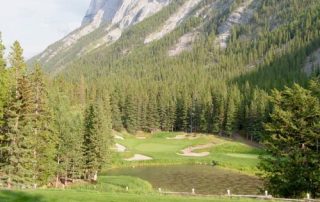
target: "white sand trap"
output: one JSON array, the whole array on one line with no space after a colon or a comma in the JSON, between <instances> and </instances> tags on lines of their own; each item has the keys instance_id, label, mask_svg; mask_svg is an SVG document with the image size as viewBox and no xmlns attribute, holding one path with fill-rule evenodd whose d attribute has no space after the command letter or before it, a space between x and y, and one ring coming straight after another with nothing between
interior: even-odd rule
<instances>
[{"instance_id":1,"label":"white sand trap","mask_svg":"<svg viewBox=\"0 0 320 202\"><path fill-rule=\"evenodd\" d=\"M215 144L209 143L211 144L202 145L191 147L189 147L181 151L183 153L179 153L177 154L181 156L194 157L204 157L209 155L210 153L211 152L206 152L196 153L193 151L197 150L206 149L211 147Z\"/></svg>"},{"instance_id":2,"label":"white sand trap","mask_svg":"<svg viewBox=\"0 0 320 202\"><path fill-rule=\"evenodd\" d=\"M172 138L170 137L168 137L165 139L172 140L181 140L186 139L186 136L184 135L178 135Z\"/></svg>"},{"instance_id":3,"label":"white sand trap","mask_svg":"<svg viewBox=\"0 0 320 202\"><path fill-rule=\"evenodd\" d=\"M168 137L165 139L172 140L181 140L185 139L194 140L199 138L202 136L197 135L193 136L195 135L178 135L174 137L173 138L169 137Z\"/></svg>"},{"instance_id":4,"label":"white sand trap","mask_svg":"<svg viewBox=\"0 0 320 202\"><path fill-rule=\"evenodd\" d=\"M145 137L136 137L136 139L144 140L148 138Z\"/></svg>"},{"instance_id":5,"label":"white sand trap","mask_svg":"<svg viewBox=\"0 0 320 202\"><path fill-rule=\"evenodd\" d=\"M124 138L122 136L116 135L115 135L115 139L124 140Z\"/></svg>"},{"instance_id":6,"label":"white sand trap","mask_svg":"<svg viewBox=\"0 0 320 202\"><path fill-rule=\"evenodd\" d=\"M141 161L152 160L152 158L144 155L139 154L135 154L134 157L126 159L124 160L129 161Z\"/></svg>"},{"instance_id":7,"label":"white sand trap","mask_svg":"<svg viewBox=\"0 0 320 202\"><path fill-rule=\"evenodd\" d=\"M126 147L117 143L116 146L116 151L120 153L125 152L126 151Z\"/></svg>"}]
</instances>

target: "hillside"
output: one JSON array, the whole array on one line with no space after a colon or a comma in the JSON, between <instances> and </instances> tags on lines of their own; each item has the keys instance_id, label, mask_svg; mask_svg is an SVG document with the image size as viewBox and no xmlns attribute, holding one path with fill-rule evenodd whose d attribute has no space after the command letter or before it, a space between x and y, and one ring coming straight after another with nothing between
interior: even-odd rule
<instances>
[{"instance_id":1,"label":"hillside","mask_svg":"<svg viewBox=\"0 0 320 202\"><path fill-rule=\"evenodd\" d=\"M153 1L139 4L142 10L126 7L126 13L121 18L99 15L99 11L90 8L88 12L92 19L73 33L78 33L91 27L91 32L81 38L68 48L58 42L52 46L59 50L56 56L40 60L47 71L65 78L69 85L66 89L74 102L78 103L79 85L88 89L86 97L90 97L93 89L106 91L111 97L114 123L114 127L127 129L132 132L139 130L153 131L158 128L166 130L209 132L230 134L237 130L243 130L253 138L259 139L260 135L261 122L269 114L267 96L272 88L282 89L286 85L291 86L294 82L305 85L317 66L316 54L319 47L320 3L315 0L285 0L281 1L245 0L178 0L174 1ZM90 45L101 38L116 32L111 31L106 35L105 28L113 26L120 27L122 32L106 44ZM132 20L130 13L144 13L146 8L150 8L150 14L129 23L124 23L127 18ZM99 16L106 21L93 30L96 20ZM115 16L121 13L122 6L128 6L125 0ZM42 55L48 53L48 49Z\"/></svg>"}]
</instances>

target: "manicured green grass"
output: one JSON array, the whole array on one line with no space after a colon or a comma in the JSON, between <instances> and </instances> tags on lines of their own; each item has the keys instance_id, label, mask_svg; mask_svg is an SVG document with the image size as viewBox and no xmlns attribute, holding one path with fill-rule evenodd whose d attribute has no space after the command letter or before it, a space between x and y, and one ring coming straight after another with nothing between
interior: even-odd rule
<instances>
[{"instance_id":1,"label":"manicured green grass","mask_svg":"<svg viewBox=\"0 0 320 202\"><path fill-rule=\"evenodd\" d=\"M140 137L144 137L147 139L138 139L134 136L128 134L124 134L125 140L117 140L117 142L126 146L130 150L124 153L118 153L114 155L113 164L116 167L142 165L157 165L180 164L210 164L214 161L218 162L218 165L225 168L239 170L249 174L254 174L257 170L256 166L259 161L258 156L263 153L260 149L227 139L212 135L202 136L196 139L181 139L183 140L168 139L183 133L170 133L162 132L154 134L139 134ZM260 200L240 199L232 199L224 197L207 197L167 196L161 195L155 192L150 183L135 177L123 176L101 176L98 183L94 185L86 183L82 183L73 186L65 190L44 190L17 192L18 191L4 191L0 192L0 202L97 202L192 202L203 202L207 201L216 202L251 202ZM199 145L213 143L214 147L197 151L198 152L209 151L210 155L206 157L185 157L177 155L181 150L191 146ZM152 157L155 160L140 162L129 162L122 160L138 153ZM129 190L125 189L128 185Z\"/></svg>"},{"instance_id":2,"label":"manicured green grass","mask_svg":"<svg viewBox=\"0 0 320 202\"><path fill-rule=\"evenodd\" d=\"M214 161L218 162L219 166L231 169L239 170L246 173L253 174L258 171L256 167L259 161L258 155L262 154L262 150L239 142L213 135L201 135L201 137L196 139L183 139L179 140L173 139L166 139L169 137L171 138L184 133L177 133L161 132L152 135L150 134L145 134L146 139L139 139L132 135L128 134L124 135L125 140L117 140L117 142L127 147L128 151L121 154L115 154L114 161L115 166L120 166L153 165L187 164L210 164ZM177 155L181 150L191 146L199 145L213 143L214 147L206 149L196 151L201 152L207 151L211 154L205 157L186 157ZM141 162L127 162L122 159L124 159L132 156L136 153L152 157L154 160ZM143 136L143 133L138 136Z\"/></svg>"},{"instance_id":3,"label":"manicured green grass","mask_svg":"<svg viewBox=\"0 0 320 202\"><path fill-rule=\"evenodd\" d=\"M108 193L88 191L70 190L63 191L55 190L43 190L39 191L17 192L6 191L0 192L0 201L3 202L208 202L206 201L215 202L253 202L259 200L241 199L236 198L232 199L221 197L216 198L206 197L190 197L170 196L166 196L155 194L149 194L147 195L143 194L117 193Z\"/></svg>"}]
</instances>

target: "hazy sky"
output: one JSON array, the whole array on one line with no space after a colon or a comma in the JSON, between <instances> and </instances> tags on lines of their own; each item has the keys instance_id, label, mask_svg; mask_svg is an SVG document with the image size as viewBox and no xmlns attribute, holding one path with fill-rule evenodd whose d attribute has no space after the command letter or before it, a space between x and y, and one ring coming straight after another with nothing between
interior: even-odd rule
<instances>
[{"instance_id":1,"label":"hazy sky","mask_svg":"<svg viewBox=\"0 0 320 202\"><path fill-rule=\"evenodd\" d=\"M90 0L0 0L0 32L2 32L2 37L8 51L14 40L20 41L25 51L25 57L29 58L45 49L47 46L61 38L74 29L80 26L83 17L84 17L86 10L89 6Z\"/></svg>"}]
</instances>

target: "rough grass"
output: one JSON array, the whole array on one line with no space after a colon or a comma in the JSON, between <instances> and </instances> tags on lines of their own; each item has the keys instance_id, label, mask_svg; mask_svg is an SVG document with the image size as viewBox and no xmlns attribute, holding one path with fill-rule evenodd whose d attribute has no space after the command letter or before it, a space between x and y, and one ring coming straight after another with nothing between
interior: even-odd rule
<instances>
[{"instance_id":1,"label":"rough grass","mask_svg":"<svg viewBox=\"0 0 320 202\"><path fill-rule=\"evenodd\" d=\"M262 154L262 150L242 143L233 141L233 140L212 135L200 135L200 137L196 139L185 139L179 140L171 139L167 139L168 137L172 138L178 135L182 135L183 133L160 132L152 135L139 133L139 137L144 137L147 139L138 139L134 136L128 134L124 134L125 140L117 140L117 142L127 147L128 151L124 153L115 155L113 162L116 167L128 166L151 165L161 165L184 164L210 164L214 161L218 162L218 165L226 168L238 170L250 174L255 174L258 170L256 167L259 161L258 155ZM210 155L205 157L186 157L177 155L181 150L191 146L199 145L213 143L213 147L208 149L198 150L195 152L210 152ZM152 157L154 160L141 162L127 162L122 159L124 159L132 156L137 153Z\"/></svg>"},{"instance_id":2,"label":"rough grass","mask_svg":"<svg viewBox=\"0 0 320 202\"><path fill-rule=\"evenodd\" d=\"M141 179L135 177L125 176L101 176L99 179L98 183L94 185L90 184L85 184L77 185L70 187L70 189L82 191L85 190L89 190L103 192L120 192L131 193L140 194L145 193L145 194L149 193L153 193L153 189L151 184L148 182ZM126 187L129 187L129 190L127 191Z\"/></svg>"}]
</instances>

